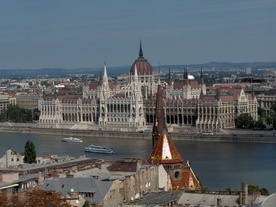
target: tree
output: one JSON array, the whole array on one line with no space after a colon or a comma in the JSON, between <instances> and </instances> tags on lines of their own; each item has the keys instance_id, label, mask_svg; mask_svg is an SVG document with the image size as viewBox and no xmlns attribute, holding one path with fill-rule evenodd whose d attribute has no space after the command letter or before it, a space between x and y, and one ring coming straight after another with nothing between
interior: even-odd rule
<instances>
[{"instance_id":1,"label":"tree","mask_svg":"<svg viewBox=\"0 0 276 207\"><path fill-rule=\"evenodd\" d=\"M237 118L237 123L236 127L239 128L244 128L249 129L254 127L254 121L252 117L249 113L244 113L240 114Z\"/></svg>"},{"instance_id":2,"label":"tree","mask_svg":"<svg viewBox=\"0 0 276 207\"><path fill-rule=\"evenodd\" d=\"M257 184L256 186L254 185L249 184L248 187L248 193L251 194L258 192L262 194L260 195L269 195L269 193L267 189L265 188L260 188Z\"/></svg>"},{"instance_id":3,"label":"tree","mask_svg":"<svg viewBox=\"0 0 276 207\"><path fill-rule=\"evenodd\" d=\"M276 130L276 117L275 115L272 119L272 128Z\"/></svg>"},{"instance_id":4,"label":"tree","mask_svg":"<svg viewBox=\"0 0 276 207\"><path fill-rule=\"evenodd\" d=\"M25 193L25 196L22 196L14 195L10 198L9 198L5 195L4 194L0 195L0 206L3 207L32 207L36 206L43 207L73 207L66 200L66 199L62 197L60 193L53 191L44 191L39 189L35 189Z\"/></svg>"},{"instance_id":5,"label":"tree","mask_svg":"<svg viewBox=\"0 0 276 207\"><path fill-rule=\"evenodd\" d=\"M34 109L33 112L33 120L39 120L40 112L38 109Z\"/></svg>"},{"instance_id":6,"label":"tree","mask_svg":"<svg viewBox=\"0 0 276 207\"><path fill-rule=\"evenodd\" d=\"M90 207L89 201L86 200L82 207Z\"/></svg>"},{"instance_id":7,"label":"tree","mask_svg":"<svg viewBox=\"0 0 276 207\"><path fill-rule=\"evenodd\" d=\"M268 117L267 116L267 113L266 112L263 108L259 107L258 108L258 115L264 118Z\"/></svg>"},{"instance_id":8,"label":"tree","mask_svg":"<svg viewBox=\"0 0 276 207\"><path fill-rule=\"evenodd\" d=\"M35 146L32 141L28 140L27 141L25 145L24 156L24 162L27 163L31 164L32 163L36 163L36 153Z\"/></svg>"},{"instance_id":9,"label":"tree","mask_svg":"<svg viewBox=\"0 0 276 207\"><path fill-rule=\"evenodd\" d=\"M3 121L18 122L29 122L34 120L38 120L39 118L40 113L38 109L34 109L33 111L28 109L21 108L17 105L9 105L6 110L2 110L2 112L0 115L0 121L5 122Z\"/></svg>"},{"instance_id":10,"label":"tree","mask_svg":"<svg viewBox=\"0 0 276 207\"><path fill-rule=\"evenodd\" d=\"M276 113L276 103L274 104L272 104L270 109L271 109L272 114L273 112Z\"/></svg>"},{"instance_id":11,"label":"tree","mask_svg":"<svg viewBox=\"0 0 276 207\"><path fill-rule=\"evenodd\" d=\"M259 129L263 130L265 127L265 125L263 121L262 117L259 117L259 118L255 125L256 128Z\"/></svg>"}]
</instances>

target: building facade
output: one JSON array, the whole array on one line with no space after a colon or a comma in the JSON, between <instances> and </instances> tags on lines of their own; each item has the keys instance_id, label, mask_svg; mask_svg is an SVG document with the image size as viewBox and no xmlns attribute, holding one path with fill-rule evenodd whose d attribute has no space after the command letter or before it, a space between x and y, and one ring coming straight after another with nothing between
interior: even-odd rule
<instances>
[{"instance_id":1,"label":"building facade","mask_svg":"<svg viewBox=\"0 0 276 207\"><path fill-rule=\"evenodd\" d=\"M151 66L143 56L142 46L140 42L139 56L131 66L128 81L124 82L120 82L116 79L112 82L108 76L106 65L104 65L103 74L99 81L86 81L83 87L81 94L67 92L51 95L44 95L39 101L39 108L41 112L39 123L41 127L64 127L66 124L72 128L87 129L111 130L130 131L142 131L153 124L154 118L155 102L157 89L159 82L165 90L162 96L164 103L166 121L169 126L176 128L190 127L199 132L209 130L218 132L221 129L235 127L235 123L238 115L242 113L248 113L252 116L254 120L257 120L257 111L258 105L257 100L253 93L247 93L241 88L234 88L227 91L222 91L218 90L214 93L207 91L202 70L199 82L194 79L190 79L188 73L188 69L184 69L183 80L173 80L169 71L169 77L165 82L161 83L158 77L157 82Z\"/></svg>"}]
</instances>

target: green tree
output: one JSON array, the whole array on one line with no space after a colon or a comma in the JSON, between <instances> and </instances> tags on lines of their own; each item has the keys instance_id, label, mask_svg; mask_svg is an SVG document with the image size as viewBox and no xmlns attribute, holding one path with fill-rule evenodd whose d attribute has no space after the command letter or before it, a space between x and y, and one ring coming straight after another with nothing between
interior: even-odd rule
<instances>
[{"instance_id":1,"label":"green tree","mask_svg":"<svg viewBox=\"0 0 276 207\"><path fill-rule=\"evenodd\" d=\"M3 121L18 122L28 122L33 121L34 116L33 115L32 111L27 109L21 108L17 105L9 105L7 109L2 111L1 115L0 116L0 121L5 122Z\"/></svg>"},{"instance_id":2,"label":"green tree","mask_svg":"<svg viewBox=\"0 0 276 207\"><path fill-rule=\"evenodd\" d=\"M272 104L270 109L271 109L272 114L273 112L276 113L276 104Z\"/></svg>"},{"instance_id":3,"label":"green tree","mask_svg":"<svg viewBox=\"0 0 276 207\"><path fill-rule=\"evenodd\" d=\"M265 127L265 125L263 121L262 117L259 117L259 118L255 125L256 128L259 129L263 130Z\"/></svg>"},{"instance_id":4,"label":"green tree","mask_svg":"<svg viewBox=\"0 0 276 207\"><path fill-rule=\"evenodd\" d=\"M248 187L248 193L252 195L252 194L258 192L262 194L260 195L269 195L269 193L267 189L265 188L261 188L257 185L253 185L249 184Z\"/></svg>"},{"instance_id":5,"label":"green tree","mask_svg":"<svg viewBox=\"0 0 276 207\"><path fill-rule=\"evenodd\" d=\"M40 112L38 109L34 109L33 112L33 120L39 120Z\"/></svg>"},{"instance_id":6,"label":"green tree","mask_svg":"<svg viewBox=\"0 0 276 207\"><path fill-rule=\"evenodd\" d=\"M267 117L267 113L266 112L263 108L258 107L258 115L264 118L266 118Z\"/></svg>"},{"instance_id":7,"label":"green tree","mask_svg":"<svg viewBox=\"0 0 276 207\"><path fill-rule=\"evenodd\" d=\"M32 141L28 140L27 141L25 145L24 156L24 162L27 163L31 164L32 163L36 163L36 153L35 146Z\"/></svg>"},{"instance_id":8,"label":"green tree","mask_svg":"<svg viewBox=\"0 0 276 207\"><path fill-rule=\"evenodd\" d=\"M252 117L249 113L244 113L240 114L237 118L237 122L236 127L239 128L244 128L249 129L254 127L254 121Z\"/></svg>"},{"instance_id":9,"label":"green tree","mask_svg":"<svg viewBox=\"0 0 276 207\"><path fill-rule=\"evenodd\" d=\"M82 207L90 207L89 201L86 200Z\"/></svg>"}]
</instances>

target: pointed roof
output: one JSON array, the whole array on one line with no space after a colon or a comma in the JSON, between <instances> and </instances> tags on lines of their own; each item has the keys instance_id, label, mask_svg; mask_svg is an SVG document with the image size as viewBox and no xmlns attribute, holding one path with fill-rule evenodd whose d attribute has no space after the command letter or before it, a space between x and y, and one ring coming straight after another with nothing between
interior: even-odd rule
<instances>
[{"instance_id":1,"label":"pointed roof","mask_svg":"<svg viewBox=\"0 0 276 207\"><path fill-rule=\"evenodd\" d=\"M158 83L158 85L156 99L156 104L155 111L153 128L152 133L152 146L154 146L157 140L163 129L167 127L166 124L164 110L164 102L162 96L163 90L160 84L160 80Z\"/></svg>"},{"instance_id":2,"label":"pointed roof","mask_svg":"<svg viewBox=\"0 0 276 207\"><path fill-rule=\"evenodd\" d=\"M142 45L141 40L140 38L140 46L139 53L139 57L143 57Z\"/></svg>"},{"instance_id":3,"label":"pointed roof","mask_svg":"<svg viewBox=\"0 0 276 207\"><path fill-rule=\"evenodd\" d=\"M107 77L106 62L104 62L104 73L103 77Z\"/></svg>"},{"instance_id":4,"label":"pointed roof","mask_svg":"<svg viewBox=\"0 0 276 207\"><path fill-rule=\"evenodd\" d=\"M201 71L200 80L200 84L203 85L204 83L203 74L203 70L201 66Z\"/></svg>"},{"instance_id":5,"label":"pointed roof","mask_svg":"<svg viewBox=\"0 0 276 207\"><path fill-rule=\"evenodd\" d=\"M184 83L186 86L189 85L188 72L188 68L187 66L184 70Z\"/></svg>"},{"instance_id":6,"label":"pointed roof","mask_svg":"<svg viewBox=\"0 0 276 207\"><path fill-rule=\"evenodd\" d=\"M197 178L192 169L188 161L187 162L183 167L182 179L183 181L183 186L185 190L199 190L201 189L200 182Z\"/></svg>"},{"instance_id":7,"label":"pointed roof","mask_svg":"<svg viewBox=\"0 0 276 207\"><path fill-rule=\"evenodd\" d=\"M169 68L169 74L168 81L168 85L171 86L172 84L171 70Z\"/></svg>"},{"instance_id":8,"label":"pointed roof","mask_svg":"<svg viewBox=\"0 0 276 207\"><path fill-rule=\"evenodd\" d=\"M167 130L164 129L160 135L152 150L152 151L148 159L148 162L154 164L169 164L182 163L183 161L183 159L179 153L176 147L171 139L169 133L168 135Z\"/></svg>"}]
</instances>

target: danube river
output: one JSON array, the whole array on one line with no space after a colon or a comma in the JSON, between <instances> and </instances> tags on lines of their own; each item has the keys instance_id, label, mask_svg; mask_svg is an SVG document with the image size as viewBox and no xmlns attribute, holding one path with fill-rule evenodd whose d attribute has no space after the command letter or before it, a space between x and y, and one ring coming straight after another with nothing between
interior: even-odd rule
<instances>
[{"instance_id":1,"label":"danube river","mask_svg":"<svg viewBox=\"0 0 276 207\"><path fill-rule=\"evenodd\" d=\"M262 187L267 188L270 194L276 192L276 144L244 143L199 142L184 141L173 141L185 161L189 161L194 172L205 186L212 190L221 190L229 187L233 190L237 190L241 188L241 182L245 182ZM151 150L151 140L137 139L104 138L94 137L81 137L84 143L67 143L61 142L61 136L28 134L4 133L0 132L0 153L4 154L4 152L8 147L18 152L23 152L25 143L28 139L33 141L38 155L67 155L77 157L85 154L88 157L114 161L120 159L127 157L137 157L147 159ZM84 148L90 144L99 145L114 148L115 154L110 155L87 153L84 152Z\"/></svg>"}]
</instances>

